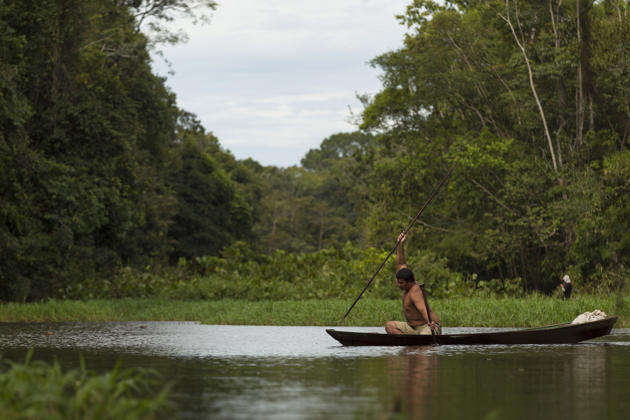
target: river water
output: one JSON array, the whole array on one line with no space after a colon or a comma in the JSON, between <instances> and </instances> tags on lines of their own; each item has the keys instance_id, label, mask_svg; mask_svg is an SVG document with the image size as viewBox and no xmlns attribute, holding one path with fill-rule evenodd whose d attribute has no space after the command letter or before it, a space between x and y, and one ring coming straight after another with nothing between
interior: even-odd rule
<instances>
[{"instance_id":1,"label":"river water","mask_svg":"<svg viewBox=\"0 0 630 420\"><path fill-rule=\"evenodd\" d=\"M189 322L109 322L105 323L0 323L0 347L5 358L22 361L27 350L34 346L36 359L59 360L63 367L77 368L81 353L89 370L109 370L121 358L123 368L140 366L156 369L166 379L174 382L172 396L178 407L179 418L189 419L310 419L347 418L390 419L630 419L630 329L614 329L611 335L589 342L573 345L382 347L343 347L327 335L324 327L229 326L204 325ZM497 330L476 328L445 328L443 333L463 333ZM380 328L344 328L353 331L384 331Z\"/></svg>"}]
</instances>

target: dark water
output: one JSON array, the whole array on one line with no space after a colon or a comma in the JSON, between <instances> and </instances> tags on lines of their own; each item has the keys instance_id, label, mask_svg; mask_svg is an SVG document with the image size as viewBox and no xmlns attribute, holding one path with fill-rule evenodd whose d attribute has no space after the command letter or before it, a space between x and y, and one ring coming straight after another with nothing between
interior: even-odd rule
<instances>
[{"instance_id":1,"label":"dark water","mask_svg":"<svg viewBox=\"0 0 630 420\"><path fill-rule=\"evenodd\" d=\"M442 346L421 348L342 347L326 334L324 327L284 327L212 326L193 323L158 322L140 323L117 323L0 324L0 346L5 358L22 361L27 348L35 347L35 358L50 360L57 358L65 367L78 367L79 354L83 354L88 368L96 371L109 369L121 358L124 367L142 366L156 369L167 379L175 382L173 393L181 417L193 419L317 419L321 418L504 419L630 419L630 329L615 329L612 335L590 342L576 345L484 346ZM444 333L485 331L489 329L447 328ZM375 328L347 328L351 330L383 331Z\"/></svg>"}]
</instances>

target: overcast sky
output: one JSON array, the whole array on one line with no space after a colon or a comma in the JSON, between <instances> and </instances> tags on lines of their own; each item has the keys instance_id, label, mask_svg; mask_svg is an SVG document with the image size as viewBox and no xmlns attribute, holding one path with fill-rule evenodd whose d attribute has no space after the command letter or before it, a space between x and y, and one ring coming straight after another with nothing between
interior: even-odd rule
<instances>
[{"instance_id":1,"label":"overcast sky","mask_svg":"<svg viewBox=\"0 0 630 420\"><path fill-rule=\"evenodd\" d=\"M355 131L356 127L350 123L351 112L360 113L362 108L356 97L357 93L377 93L381 86L377 71L366 63L379 54L402 47L404 29L394 16L403 13L410 0L220 0L209 25L193 26L186 22L175 22L188 34L189 42L162 49L175 74L168 76L168 66L159 58L154 59L154 70L167 78L167 85L176 93L180 107L197 115L207 130L215 134L223 147L229 150L239 159L252 158L264 165L286 166L297 165L309 149L318 147L323 139L335 133Z\"/></svg>"}]
</instances>

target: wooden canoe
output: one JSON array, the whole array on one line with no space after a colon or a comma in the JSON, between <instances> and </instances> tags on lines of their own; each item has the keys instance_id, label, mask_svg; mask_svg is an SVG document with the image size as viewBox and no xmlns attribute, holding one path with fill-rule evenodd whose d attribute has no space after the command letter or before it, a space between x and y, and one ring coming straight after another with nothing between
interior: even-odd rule
<instances>
[{"instance_id":1,"label":"wooden canoe","mask_svg":"<svg viewBox=\"0 0 630 420\"><path fill-rule=\"evenodd\" d=\"M372 333L341 331L327 328L327 333L344 346L414 346L431 345L435 343L445 345L477 345L506 344L571 344L607 335L611 332L613 326L617 320L617 317L608 317L601 320L580 324L562 324L497 332L462 334L445 334L435 336L435 341L431 335L394 335L382 333Z\"/></svg>"}]
</instances>

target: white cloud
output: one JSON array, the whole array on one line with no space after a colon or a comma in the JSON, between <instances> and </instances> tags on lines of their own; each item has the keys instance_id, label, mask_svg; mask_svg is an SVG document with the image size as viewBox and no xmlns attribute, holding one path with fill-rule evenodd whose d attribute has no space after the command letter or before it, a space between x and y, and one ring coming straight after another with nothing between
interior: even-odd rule
<instances>
[{"instance_id":1,"label":"white cloud","mask_svg":"<svg viewBox=\"0 0 630 420\"><path fill-rule=\"evenodd\" d=\"M343 99L347 98L347 92L319 92L317 93L298 94L290 95L285 95L267 98L258 100L258 102L275 103L285 104L288 103L298 103L321 102L327 102L332 100Z\"/></svg>"},{"instance_id":2,"label":"white cloud","mask_svg":"<svg viewBox=\"0 0 630 420\"><path fill-rule=\"evenodd\" d=\"M403 29L393 15L402 13L410 0L322 0L315 2L288 0L227 0L220 3L209 26L182 26L189 36L189 43L164 49L165 56L171 62L176 75L168 77L167 83L177 95L179 106L198 115L206 129L213 132L224 147L231 150L237 158L251 157L265 165L289 166L298 163L307 151L318 146L324 138L341 131L352 131L356 128L348 123L349 105L357 113L361 108L355 93L376 93L380 87L376 71L365 64L378 55L401 46ZM157 58L154 66L159 74L166 75L167 67Z\"/></svg>"}]
</instances>

